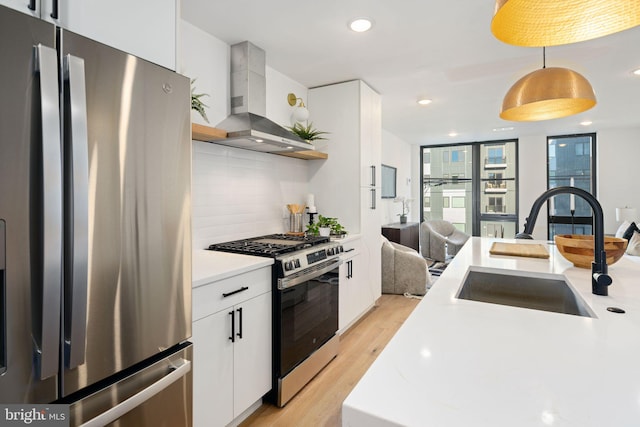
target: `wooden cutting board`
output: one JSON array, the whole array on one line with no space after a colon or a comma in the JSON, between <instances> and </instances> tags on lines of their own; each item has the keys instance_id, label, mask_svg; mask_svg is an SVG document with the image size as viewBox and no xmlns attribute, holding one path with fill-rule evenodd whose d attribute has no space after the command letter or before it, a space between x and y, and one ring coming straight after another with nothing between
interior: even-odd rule
<instances>
[{"instance_id":1,"label":"wooden cutting board","mask_svg":"<svg viewBox=\"0 0 640 427\"><path fill-rule=\"evenodd\" d=\"M539 244L503 243L505 242L494 242L489 252L494 255L502 255L526 257L539 258L549 258L549 253L543 245Z\"/></svg>"}]
</instances>

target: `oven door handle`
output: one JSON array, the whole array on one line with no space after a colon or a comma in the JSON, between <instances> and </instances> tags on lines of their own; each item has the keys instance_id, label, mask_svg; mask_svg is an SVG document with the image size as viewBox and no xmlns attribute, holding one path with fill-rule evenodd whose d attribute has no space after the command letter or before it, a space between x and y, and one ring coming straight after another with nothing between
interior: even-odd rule
<instances>
[{"instance_id":1,"label":"oven door handle","mask_svg":"<svg viewBox=\"0 0 640 427\"><path fill-rule=\"evenodd\" d=\"M335 259L326 263L324 263L312 269L308 272L300 275L294 275L290 277L286 278L282 278L278 279L278 289L280 290L288 288L299 284L307 281L310 279L318 277L338 267L343 262L339 259Z\"/></svg>"}]
</instances>

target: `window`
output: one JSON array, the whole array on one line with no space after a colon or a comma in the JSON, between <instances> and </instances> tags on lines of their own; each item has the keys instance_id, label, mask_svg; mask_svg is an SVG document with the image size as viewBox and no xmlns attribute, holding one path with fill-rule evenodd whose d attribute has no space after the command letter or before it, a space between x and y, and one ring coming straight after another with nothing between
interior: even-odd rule
<instances>
[{"instance_id":1,"label":"window","mask_svg":"<svg viewBox=\"0 0 640 427\"><path fill-rule=\"evenodd\" d=\"M504 208L504 198L502 197L489 197L488 200L487 212L496 213L501 213L505 211Z\"/></svg>"},{"instance_id":2,"label":"window","mask_svg":"<svg viewBox=\"0 0 640 427\"><path fill-rule=\"evenodd\" d=\"M506 162L504 154L504 148L505 147L501 146L494 147L488 148L487 153L487 164L502 164Z\"/></svg>"},{"instance_id":3,"label":"window","mask_svg":"<svg viewBox=\"0 0 640 427\"><path fill-rule=\"evenodd\" d=\"M497 229L507 238L514 238L518 223L517 200L517 140L506 140L422 147L421 163L423 208L420 220L443 219L455 224L463 224L467 233L478 236L495 235ZM428 173L429 179L424 178Z\"/></svg>"},{"instance_id":4,"label":"window","mask_svg":"<svg viewBox=\"0 0 640 427\"><path fill-rule=\"evenodd\" d=\"M596 147L595 134L583 134L551 137L547 137L547 172L548 188L570 185L572 178L575 186L589 192L595 196L595 159ZM561 194L553 197L553 202L547 203L548 215L548 238L552 239L555 234L592 234L593 215L590 205L584 200L579 197L575 197L575 209L572 215L570 207L570 194Z\"/></svg>"},{"instance_id":5,"label":"window","mask_svg":"<svg viewBox=\"0 0 640 427\"><path fill-rule=\"evenodd\" d=\"M453 150L451 153L451 162L464 162L464 158L465 158L464 154L465 154L464 150Z\"/></svg>"}]
</instances>

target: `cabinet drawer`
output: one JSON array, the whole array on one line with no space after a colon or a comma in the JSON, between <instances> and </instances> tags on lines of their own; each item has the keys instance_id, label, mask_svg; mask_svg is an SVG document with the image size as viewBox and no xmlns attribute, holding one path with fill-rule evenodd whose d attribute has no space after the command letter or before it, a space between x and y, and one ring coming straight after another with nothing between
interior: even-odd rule
<instances>
[{"instance_id":1,"label":"cabinet drawer","mask_svg":"<svg viewBox=\"0 0 640 427\"><path fill-rule=\"evenodd\" d=\"M361 239L353 239L349 241L342 244L344 251L342 255L341 254L341 259L344 261L351 258L360 253L361 249L362 243Z\"/></svg>"},{"instance_id":2,"label":"cabinet drawer","mask_svg":"<svg viewBox=\"0 0 640 427\"><path fill-rule=\"evenodd\" d=\"M271 291L271 267L265 267L202 286L193 289L192 294L192 319L195 321L209 315L267 292Z\"/></svg>"}]
</instances>

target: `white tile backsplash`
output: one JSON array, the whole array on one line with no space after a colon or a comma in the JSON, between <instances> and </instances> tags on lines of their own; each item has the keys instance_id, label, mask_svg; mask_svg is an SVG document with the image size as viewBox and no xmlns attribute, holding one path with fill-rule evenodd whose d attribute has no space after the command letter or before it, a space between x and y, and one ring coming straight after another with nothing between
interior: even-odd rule
<instances>
[{"instance_id":1,"label":"white tile backsplash","mask_svg":"<svg viewBox=\"0 0 640 427\"><path fill-rule=\"evenodd\" d=\"M283 217L288 203L305 203L308 190L308 163L302 160L197 141L193 141L193 178L192 185L193 249L202 249L213 243L287 231L288 219Z\"/></svg>"}]
</instances>

